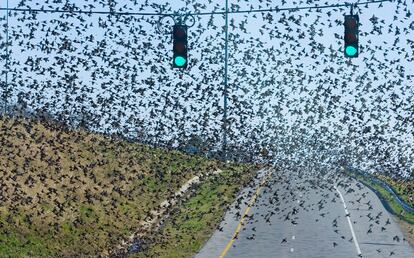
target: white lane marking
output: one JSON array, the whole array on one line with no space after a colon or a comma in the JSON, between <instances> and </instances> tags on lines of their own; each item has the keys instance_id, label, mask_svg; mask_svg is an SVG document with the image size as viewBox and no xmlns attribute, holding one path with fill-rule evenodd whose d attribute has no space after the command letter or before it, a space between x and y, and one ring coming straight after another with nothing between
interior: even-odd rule
<instances>
[{"instance_id":1,"label":"white lane marking","mask_svg":"<svg viewBox=\"0 0 414 258\"><path fill-rule=\"evenodd\" d=\"M361 251L355 234L350 218L350 216L346 206L345 201L341 193L335 185L334 187L339 194L341 199L342 200L346 215L351 231L354 242L358 255L361 255Z\"/></svg>"}]
</instances>

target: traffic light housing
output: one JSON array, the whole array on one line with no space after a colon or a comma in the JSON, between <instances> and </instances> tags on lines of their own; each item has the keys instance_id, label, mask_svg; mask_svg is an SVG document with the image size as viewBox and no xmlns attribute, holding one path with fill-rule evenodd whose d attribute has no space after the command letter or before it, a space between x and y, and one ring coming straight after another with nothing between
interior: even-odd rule
<instances>
[{"instance_id":1,"label":"traffic light housing","mask_svg":"<svg viewBox=\"0 0 414 258\"><path fill-rule=\"evenodd\" d=\"M346 57L355 58L353 57L358 57L359 52L358 41L358 36L359 16L357 15L345 15L344 25L345 29L344 42L345 44L344 49L344 53Z\"/></svg>"},{"instance_id":2,"label":"traffic light housing","mask_svg":"<svg viewBox=\"0 0 414 258\"><path fill-rule=\"evenodd\" d=\"M176 68L186 68L188 63L188 59L187 52L188 48L187 41L187 26L185 25L174 25L173 28L173 67Z\"/></svg>"}]
</instances>

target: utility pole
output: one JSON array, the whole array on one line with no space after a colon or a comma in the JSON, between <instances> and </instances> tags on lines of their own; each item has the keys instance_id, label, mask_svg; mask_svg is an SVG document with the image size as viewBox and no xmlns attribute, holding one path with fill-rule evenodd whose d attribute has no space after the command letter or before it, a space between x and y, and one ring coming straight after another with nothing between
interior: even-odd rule
<instances>
[{"instance_id":1,"label":"utility pole","mask_svg":"<svg viewBox=\"0 0 414 258\"><path fill-rule=\"evenodd\" d=\"M9 61L8 48L9 40L8 29L9 7L9 1L7 0L6 3L6 42L5 49L6 53L5 58L6 56L6 61L5 70L6 68L5 75L5 81L3 89L3 96L4 114L6 114L7 110L7 98L8 80Z\"/></svg>"},{"instance_id":2,"label":"utility pole","mask_svg":"<svg viewBox=\"0 0 414 258\"><path fill-rule=\"evenodd\" d=\"M224 105L223 126L223 144L222 148L223 156L224 160L227 161L227 126L228 128L227 119L227 101L228 75L228 0L226 0L225 13L225 61L224 82Z\"/></svg>"}]
</instances>

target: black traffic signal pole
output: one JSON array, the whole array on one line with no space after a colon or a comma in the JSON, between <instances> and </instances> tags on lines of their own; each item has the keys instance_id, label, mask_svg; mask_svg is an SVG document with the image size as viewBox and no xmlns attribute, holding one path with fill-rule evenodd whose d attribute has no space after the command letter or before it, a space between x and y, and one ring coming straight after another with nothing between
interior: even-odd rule
<instances>
[{"instance_id":1,"label":"black traffic signal pole","mask_svg":"<svg viewBox=\"0 0 414 258\"><path fill-rule=\"evenodd\" d=\"M227 158L227 129L228 125L227 116L227 100L228 78L228 0L226 0L225 13L225 60L224 69L225 67L224 76L224 87L223 98L224 104L223 102L224 107L223 122L223 145L222 147L223 157L226 162Z\"/></svg>"}]
</instances>

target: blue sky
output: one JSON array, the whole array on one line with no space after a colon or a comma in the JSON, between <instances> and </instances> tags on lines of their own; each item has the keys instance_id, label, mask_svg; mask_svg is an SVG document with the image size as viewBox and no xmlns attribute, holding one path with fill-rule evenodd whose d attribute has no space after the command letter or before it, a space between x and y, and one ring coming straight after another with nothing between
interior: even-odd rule
<instances>
[{"instance_id":1,"label":"blue sky","mask_svg":"<svg viewBox=\"0 0 414 258\"><path fill-rule=\"evenodd\" d=\"M296 141L306 150L305 139L317 139L322 146L329 144L337 150L351 149L354 154L365 157L364 164L377 165L379 158L376 149L384 150L390 148L393 155L387 162L395 165L400 157L413 157L413 123L401 123L401 117L410 117L412 113L414 67L413 60L413 18L408 10L414 10L412 1L406 5L395 2L360 6L355 11L360 17L360 57L348 60L342 55L343 15L349 13L348 7L306 11L229 15L229 94L230 144L261 145L276 145L284 156ZM195 26L190 28L189 47L190 62L188 69L181 71L172 69L172 40L170 34L162 35L155 29L159 17L144 16L110 18L105 15L76 15L72 17L59 14L39 13L32 17L12 12L9 21L11 40L9 87L13 90L9 101L16 101L18 94L33 108L45 107L56 112L66 111L70 114L79 114L84 109L95 115L94 129L116 131L113 125L114 121L133 131L137 130L149 135L151 139L183 139L194 133L208 137L219 146L221 141L224 40L224 15L197 16ZM113 8L117 11L168 12L189 12L223 10L224 1L149 1L146 7L142 1L118 1ZM287 1L285 5L263 1L230 1L231 10L240 9L298 6L324 4L324 1ZM82 9L89 4L95 5L94 10L109 10L108 4L86 1L69 1ZM39 9L45 1L26 1L25 5ZM32 69L30 58L37 60L39 67ZM4 19L2 22L1 42L4 42ZM163 27L168 30L172 24L165 20ZM10 1L10 7L16 7L20 1ZM71 49L58 50L66 42ZM361 134L365 127L370 127L372 132ZM379 135L382 140L376 143L372 137ZM62 8L62 4L51 4L51 8ZM4 8L6 1L1 0L0 6ZM329 1L333 4L344 1Z\"/></svg>"}]
</instances>

